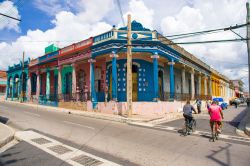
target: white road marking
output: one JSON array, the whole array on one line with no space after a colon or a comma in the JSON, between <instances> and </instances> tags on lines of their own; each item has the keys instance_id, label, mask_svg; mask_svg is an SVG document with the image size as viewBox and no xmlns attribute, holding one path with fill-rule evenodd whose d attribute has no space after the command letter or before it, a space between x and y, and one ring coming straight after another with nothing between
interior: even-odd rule
<instances>
[{"instance_id":1,"label":"white road marking","mask_svg":"<svg viewBox=\"0 0 250 166\"><path fill-rule=\"evenodd\" d=\"M161 125L150 126L146 123L130 123L135 125L147 127L153 128L157 129L155 128L171 131L176 131L174 132L181 130L182 128L173 127L169 126L165 126ZM228 140L232 140L248 143L250 143L250 138L246 137L235 136L231 135L220 134L219 137L220 138L222 138ZM197 130L191 134L195 135L204 136L204 135L209 136L211 136L211 133L209 132L203 131L199 131Z\"/></svg>"},{"instance_id":2,"label":"white road marking","mask_svg":"<svg viewBox=\"0 0 250 166\"><path fill-rule=\"evenodd\" d=\"M82 155L87 156L91 159L93 159L103 162L99 165L102 166L120 166L120 165L102 158L83 151L82 150L71 147L48 137L40 134L33 131L20 131L16 132L15 136L17 140L21 140L25 141L34 146L66 162L71 165L78 166L82 166L81 164L73 160L76 157ZM56 145L60 145L70 150L71 151L66 152L63 154L59 154L51 150L50 147L54 146ZM40 144L34 142L33 139L42 139L40 138L50 141L50 143Z\"/></svg>"},{"instance_id":3,"label":"white road marking","mask_svg":"<svg viewBox=\"0 0 250 166\"><path fill-rule=\"evenodd\" d=\"M14 139L15 140L13 140L2 147L0 149L0 154L4 152L13 146L19 143L18 141Z\"/></svg>"},{"instance_id":4,"label":"white road marking","mask_svg":"<svg viewBox=\"0 0 250 166\"><path fill-rule=\"evenodd\" d=\"M35 113L25 112L24 110L24 113L30 115L38 117L40 117L40 115Z\"/></svg>"},{"instance_id":5,"label":"white road marking","mask_svg":"<svg viewBox=\"0 0 250 166\"><path fill-rule=\"evenodd\" d=\"M95 128L88 126L76 123L68 121L62 121L67 124L75 125L86 128L93 130L95 130Z\"/></svg>"}]
</instances>

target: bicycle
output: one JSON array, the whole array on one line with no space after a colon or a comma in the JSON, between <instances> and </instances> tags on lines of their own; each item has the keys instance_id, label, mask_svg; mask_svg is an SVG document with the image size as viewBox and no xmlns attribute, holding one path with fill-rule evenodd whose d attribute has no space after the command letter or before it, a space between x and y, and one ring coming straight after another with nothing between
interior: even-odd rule
<instances>
[{"instance_id":1,"label":"bicycle","mask_svg":"<svg viewBox=\"0 0 250 166\"><path fill-rule=\"evenodd\" d=\"M211 133L212 137L213 138L211 138L214 143L216 139L217 141L219 138L219 131L218 133L219 123L218 125L219 121L212 121L212 135Z\"/></svg>"},{"instance_id":2,"label":"bicycle","mask_svg":"<svg viewBox=\"0 0 250 166\"><path fill-rule=\"evenodd\" d=\"M190 134L190 131L194 132L196 129L196 120L192 117L193 118L189 121L187 118L185 121L185 129L184 136L186 136Z\"/></svg>"}]
</instances>

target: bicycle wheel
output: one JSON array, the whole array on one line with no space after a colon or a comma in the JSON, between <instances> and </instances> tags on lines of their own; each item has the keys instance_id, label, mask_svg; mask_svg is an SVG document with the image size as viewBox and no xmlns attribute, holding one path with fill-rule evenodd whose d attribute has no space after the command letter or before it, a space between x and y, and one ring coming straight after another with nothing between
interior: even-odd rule
<instances>
[{"instance_id":1,"label":"bicycle wheel","mask_svg":"<svg viewBox=\"0 0 250 166\"><path fill-rule=\"evenodd\" d=\"M196 121L197 120L193 119L192 126L192 132L195 132L196 130Z\"/></svg>"}]
</instances>

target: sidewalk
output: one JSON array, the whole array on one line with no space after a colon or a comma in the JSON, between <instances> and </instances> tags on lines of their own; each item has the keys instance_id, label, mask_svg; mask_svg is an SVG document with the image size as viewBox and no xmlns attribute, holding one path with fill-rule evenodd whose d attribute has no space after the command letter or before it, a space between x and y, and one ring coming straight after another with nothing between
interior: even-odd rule
<instances>
[{"instance_id":1,"label":"sidewalk","mask_svg":"<svg viewBox=\"0 0 250 166\"><path fill-rule=\"evenodd\" d=\"M38 108L43 110L48 111L62 112L67 114L71 114L83 116L93 118L107 120L118 122L127 123L135 122L148 123L156 123L159 121L172 120L177 119L182 117L182 113L178 112L166 113L168 114L162 115L132 115L132 117L130 118L126 117L126 115L120 115L108 114L97 112L93 112L76 110L64 108L48 106L41 105L37 104L29 103L22 103L15 101L3 101L5 102L32 107L38 109Z\"/></svg>"},{"instance_id":2,"label":"sidewalk","mask_svg":"<svg viewBox=\"0 0 250 166\"><path fill-rule=\"evenodd\" d=\"M0 134L1 132L0 137L0 148L2 147L14 139L14 137L15 131L13 129L2 123L0 123Z\"/></svg>"},{"instance_id":3,"label":"sidewalk","mask_svg":"<svg viewBox=\"0 0 250 166\"><path fill-rule=\"evenodd\" d=\"M31 103L21 103L17 101L14 101L4 100L4 102L14 103L31 107L38 109L42 109L46 111L50 111L61 112L68 114L71 114L83 116L93 118L118 122L125 123L142 123L151 125L155 125L160 123L162 122L166 122L178 119L183 118L183 112L170 112L163 115L156 115L158 114L152 115L135 115L137 114L131 115L133 116L129 118L124 115L107 114L98 112L83 111L65 108L48 106ZM195 117L208 115L206 109L202 107L202 110L201 114L194 114Z\"/></svg>"},{"instance_id":4,"label":"sidewalk","mask_svg":"<svg viewBox=\"0 0 250 166\"><path fill-rule=\"evenodd\" d=\"M241 121L238 127L237 131L239 134L244 133L249 136L250 136L250 108L246 107L247 111L246 115L245 116Z\"/></svg>"}]
</instances>

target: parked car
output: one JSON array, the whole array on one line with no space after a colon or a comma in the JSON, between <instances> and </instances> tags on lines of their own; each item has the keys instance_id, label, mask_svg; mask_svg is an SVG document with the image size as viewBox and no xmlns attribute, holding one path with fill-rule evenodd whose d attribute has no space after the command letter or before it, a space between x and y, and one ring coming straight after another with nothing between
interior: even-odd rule
<instances>
[{"instance_id":1,"label":"parked car","mask_svg":"<svg viewBox=\"0 0 250 166\"><path fill-rule=\"evenodd\" d=\"M241 97L237 99L241 100L240 101L240 103L244 103L245 102L245 98L243 97Z\"/></svg>"},{"instance_id":2,"label":"parked car","mask_svg":"<svg viewBox=\"0 0 250 166\"><path fill-rule=\"evenodd\" d=\"M241 102L239 98L234 98L230 100L229 103L230 105L234 105L237 104L237 105L241 104Z\"/></svg>"},{"instance_id":3,"label":"parked car","mask_svg":"<svg viewBox=\"0 0 250 166\"><path fill-rule=\"evenodd\" d=\"M219 104L223 110L228 108L228 104L225 102L224 102L223 98L213 98L213 102L214 101L218 102L218 106Z\"/></svg>"}]
</instances>

